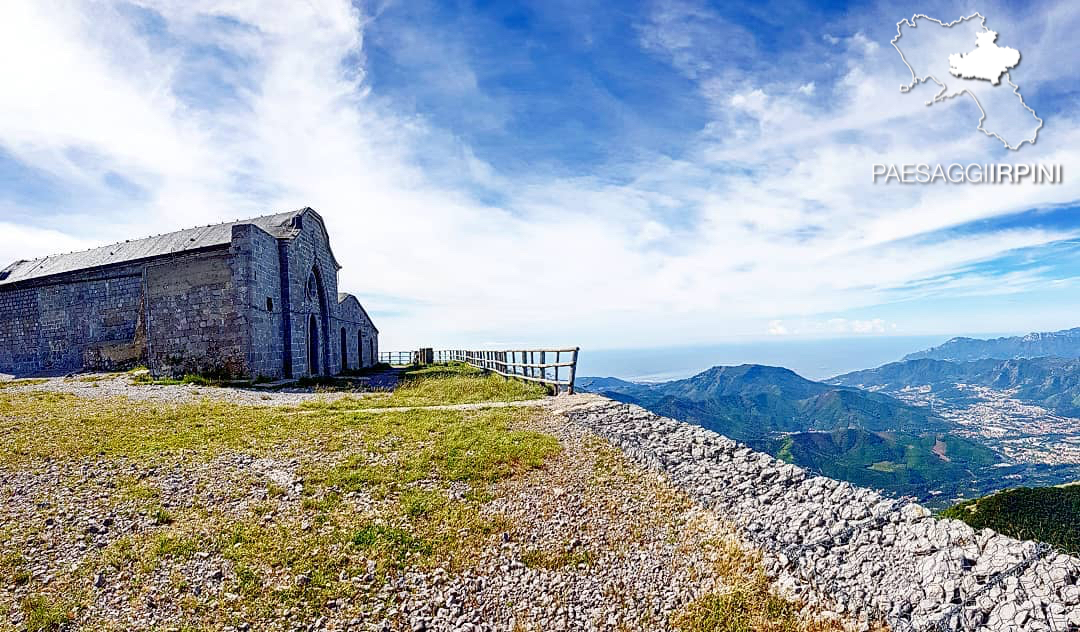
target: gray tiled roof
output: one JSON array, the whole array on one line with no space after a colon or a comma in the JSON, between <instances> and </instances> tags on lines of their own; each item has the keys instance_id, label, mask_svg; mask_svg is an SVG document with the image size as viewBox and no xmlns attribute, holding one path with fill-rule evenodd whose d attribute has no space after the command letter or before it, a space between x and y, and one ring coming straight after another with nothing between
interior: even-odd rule
<instances>
[{"instance_id":1,"label":"gray tiled roof","mask_svg":"<svg viewBox=\"0 0 1080 632\"><path fill-rule=\"evenodd\" d=\"M309 209L298 210L208 226L191 228L156 236L122 242L85 251L54 255L32 260L19 260L0 272L0 286L8 284L81 270L227 244L231 242L232 226L252 223L276 238L290 238L297 233L292 220Z\"/></svg>"}]
</instances>

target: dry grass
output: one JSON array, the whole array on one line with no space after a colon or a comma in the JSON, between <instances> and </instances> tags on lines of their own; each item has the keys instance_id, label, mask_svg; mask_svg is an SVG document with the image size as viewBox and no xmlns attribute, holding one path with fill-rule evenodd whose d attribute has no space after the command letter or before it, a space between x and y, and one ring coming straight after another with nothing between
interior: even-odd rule
<instances>
[{"instance_id":1,"label":"dry grass","mask_svg":"<svg viewBox=\"0 0 1080 632\"><path fill-rule=\"evenodd\" d=\"M485 471L500 477L517 462L535 465L555 444L533 433L518 433L509 429L510 422L530 412L512 408L469 411L432 411L418 410L378 413L358 413L339 410L332 406L310 408L301 416L291 408L244 406L209 400L193 403L166 404L126 399L86 399L62 393L0 391L0 464L32 463L40 460L103 456L151 459L182 454L190 458L205 458L231 451L266 454L313 446L333 452L360 442L377 451L414 449L403 472L415 478L424 467L433 467L452 479L466 478Z\"/></svg>"},{"instance_id":2,"label":"dry grass","mask_svg":"<svg viewBox=\"0 0 1080 632\"><path fill-rule=\"evenodd\" d=\"M345 398L329 403L311 403L305 407L344 409L393 407L409 407L497 402L513 402L539 399L548 395L548 390L544 386L486 372L466 364L454 363L407 370L402 381L392 393L367 395L361 399Z\"/></svg>"},{"instance_id":3,"label":"dry grass","mask_svg":"<svg viewBox=\"0 0 1080 632\"><path fill-rule=\"evenodd\" d=\"M46 382L49 380L36 378L34 379L28 379L0 380L0 389L4 389L11 388L38 385Z\"/></svg>"},{"instance_id":4,"label":"dry grass","mask_svg":"<svg viewBox=\"0 0 1080 632\"><path fill-rule=\"evenodd\" d=\"M713 561L713 570L723 582L725 589L711 593L689 604L673 617L671 624L674 629L685 632L840 632L845 629L840 622L806 615L799 603L789 600L775 593L763 571L761 554L732 539L710 543L710 556Z\"/></svg>"}]
</instances>

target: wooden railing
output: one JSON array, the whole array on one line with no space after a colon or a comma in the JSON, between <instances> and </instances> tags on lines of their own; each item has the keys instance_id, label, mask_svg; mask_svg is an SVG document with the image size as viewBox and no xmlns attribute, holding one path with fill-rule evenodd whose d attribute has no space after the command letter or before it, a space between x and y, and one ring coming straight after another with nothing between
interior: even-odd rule
<instances>
[{"instance_id":1,"label":"wooden railing","mask_svg":"<svg viewBox=\"0 0 1080 632\"><path fill-rule=\"evenodd\" d=\"M553 386L557 393L564 390L573 395L579 349L578 347L565 349L501 350L456 350L436 353L437 358L448 357L440 354L448 354L450 361L463 362L482 369L491 371L500 375Z\"/></svg>"},{"instance_id":2,"label":"wooden railing","mask_svg":"<svg viewBox=\"0 0 1080 632\"><path fill-rule=\"evenodd\" d=\"M385 364L396 366L407 366L416 364L418 359L416 351L406 351L404 352L379 352L379 362Z\"/></svg>"},{"instance_id":3,"label":"wooden railing","mask_svg":"<svg viewBox=\"0 0 1080 632\"><path fill-rule=\"evenodd\" d=\"M392 351L379 353L379 362L394 366L407 366L417 364L460 362L507 377L511 377L552 386L556 392L573 393L579 348L557 349L507 350L435 350L428 348L412 351Z\"/></svg>"}]
</instances>

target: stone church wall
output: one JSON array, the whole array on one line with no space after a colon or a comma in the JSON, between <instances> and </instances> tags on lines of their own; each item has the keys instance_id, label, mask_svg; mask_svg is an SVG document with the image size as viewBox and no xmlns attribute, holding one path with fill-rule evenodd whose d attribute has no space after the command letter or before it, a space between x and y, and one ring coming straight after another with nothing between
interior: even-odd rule
<instances>
[{"instance_id":1,"label":"stone church wall","mask_svg":"<svg viewBox=\"0 0 1080 632\"><path fill-rule=\"evenodd\" d=\"M337 266L330 249L324 227L315 215L302 216L302 232L287 243L289 293L291 305L290 324L291 356L293 377L301 377L309 374L308 343L308 323L311 315L315 315L318 325L318 341L319 357L317 363L321 374L335 374L340 372L340 341L334 331L333 321L337 307ZM308 294L308 280L316 269L320 284L314 296Z\"/></svg>"},{"instance_id":2,"label":"stone church wall","mask_svg":"<svg viewBox=\"0 0 1080 632\"><path fill-rule=\"evenodd\" d=\"M342 370L353 370L369 367L377 362L378 352L377 331L355 297L350 296L344 300L338 303L337 316L335 320L335 328L338 333L339 350L342 336L340 331L345 330L347 361Z\"/></svg>"},{"instance_id":3,"label":"stone church wall","mask_svg":"<svg viewBox=\"0 0 1080 632\"><path fill-rule=\"evenodd\" d=\"M233 377L248 376L243 308L238 303L237 284L234 279L233 258L227 249L188 257L172 258L146 267L146 307L148 331L148 360L156 374L222 374Z\"/></svg>"},{"instance_id":4,"label":"stone church wall","mask_svg":"<svg viewBox=\"0 0 1080 632\"><path fill-rule=\"evenodd\" d=\"M117 369L139 362L142 356L142 348L137 336L142 282L141 267L133 265L107 271L87 271L67 276L64 280L0 290L0 366L16 374L46 373L61 374L86 368Z\"/></svg>"},{"instance_id":5,"label":"stone church wall","mask_svg":"<svg viewBox=\"0 0 1080 632\"><path fill-rule=\"evenodd\" d=\"M246 364L250 377L284 378L284 311L287 307L281 293L281 276L278 240L255 225L246 224L234 226L232 239L233 271L236 282L236 301L247 331L245 346Z\"/></svg>"}]
</instances>

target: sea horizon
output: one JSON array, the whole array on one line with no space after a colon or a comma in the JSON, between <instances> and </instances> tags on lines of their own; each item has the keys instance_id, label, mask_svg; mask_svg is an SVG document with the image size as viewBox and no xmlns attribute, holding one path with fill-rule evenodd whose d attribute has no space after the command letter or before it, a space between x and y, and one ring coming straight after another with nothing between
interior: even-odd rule
<instances>
[{"instance_id":1,"label":"sea horizon","mask_svg":"<svg viewBox=\"0 0 1080 632\"><path fill-rule=\"evenodd\" d=\"M606 349L590 350L585 346L580 353L577 375L581 377L612 377L634 382L661 382L687 378L713 367L722 365L759 364L788 368L805 378L819 381L854 371L872 368L900 360L905 355L940 344L958 335L913 335L909 336L868 336L824 339L775 340L648 348ZM1007 334L978 334L971 337L994 338Z\"/></svg>"}]
</instances>

